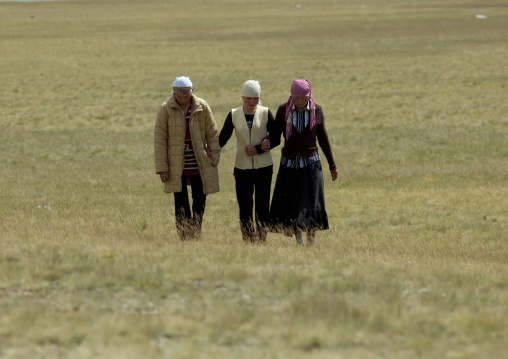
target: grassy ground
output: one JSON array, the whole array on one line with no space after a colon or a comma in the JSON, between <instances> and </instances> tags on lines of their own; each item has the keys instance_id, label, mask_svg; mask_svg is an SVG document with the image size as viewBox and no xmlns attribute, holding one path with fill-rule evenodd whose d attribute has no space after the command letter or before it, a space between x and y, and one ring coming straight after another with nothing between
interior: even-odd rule
<instances>
[{"instance_id":1,"label":"grassy ground","mask_svg":"<svg viewBox=\"0 0 508 359\"><path fill-rule=\"evenodd\" d=\"M501 358L508 351L508 265L508 179L507 112L508 6L500 0L484 3L469 0L423 1L238 1L84 1L0 2L0 358ZM309 78L316 102L323 106L340 176L334 184L325 171L326 198L331 230L318 233L314 248L299 248L293 239L272 233L264 246L241 244L232 171L235 146L233 139L223 150L220 166L221 192L208 197L202 242L181 243L175 234L172 195L165 195L153 168L153 125L158 107L165 99L175 76L190 75L197 95L210 103L220 128L229 110L240 105L240 89L246 79L258 79L262 86L262 102L273 110L287 99L292 79Z\"/></svg>"}]
</instances>

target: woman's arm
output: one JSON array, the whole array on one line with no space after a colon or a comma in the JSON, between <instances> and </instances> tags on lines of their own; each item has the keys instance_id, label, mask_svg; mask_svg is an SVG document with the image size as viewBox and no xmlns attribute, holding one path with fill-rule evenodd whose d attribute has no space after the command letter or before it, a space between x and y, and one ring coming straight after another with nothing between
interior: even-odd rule
<instances>
[{"instance_id":1,"label":"woman's arm","mask_svg":"<svg viewBox=\"0 0 508 359\"><path fill-rule=\"evenodd\" d=\"M281 140L281 136L285 129L285 103L278 108L276 115L274 120L272 115L269 111L269 119L267 124L268 136L266 137L270 142L270 150L276 147L280 144ZM270 119L271 116L271 121Z\"/></svg>"},{"instance_id":2,"label":"woman's arm","mask_svg":"<svg viewBox=\"0 0 508 359\"><path fill-rule=\"evenodd\" d=\"M230 111L227 116L219 135L219 144L221 148L225 146L230 138L231 138L234 128L234 126L232 120L232 115L231 111Z\"/></svg>"},{"instance_id":3,"label":"woman's arm","mask_svg":"<svg viewBox=\"0 0 508 359\"><path fill-rule=\"evenodd\" d=\"M211 159L213 167L219 164L221 148L219 144L218 132L216 123L214 119L213 114L209 106L207 104L206 109L207 113L206 114L206 120L205 118L206 124L205 132L206 140L206 148L210 151L207 151L207 156Z\"/></svg>"},{"instance_id":4,"label":"woman's arm","mask_svg":"<svg viewBox=\"0 0 508 359\"><path fill-rule=\"evenodd\" d=\"M168 150L168 113L165 107L161 106L159 110L156 118L156 122L154 128L154 149L155 171L158 174L169 171Z\"/></svg>"},{"instance_id":5,"label":"woman's arm","mask_svg":"<svg viewBox=\"0 0 508 359\"><path fill-rule=\"evenodd\" d=\"M331 147L325 125L324 116L321 108L320 111L316 111L316 117L319 116L319 120L316 121L317 123L316 133L319 145L329 164L329 169L331 173L332 179L334 182L337 178L338 174L337 167L335 163Z\"/></svg>"}]
</instances>

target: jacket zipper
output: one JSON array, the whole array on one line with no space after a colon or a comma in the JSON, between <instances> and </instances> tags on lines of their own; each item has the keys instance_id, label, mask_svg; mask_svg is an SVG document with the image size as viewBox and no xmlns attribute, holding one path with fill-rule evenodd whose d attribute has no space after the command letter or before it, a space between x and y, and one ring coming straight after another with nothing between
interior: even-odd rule
<instances>
[{"instance_id":1,"label":"jacket zipper","mask_svg":"<svg viewBox=\"0 0 508 359\"><path fill-rule=\"evenodd\" d=\"M251 156L251 169L254 169L254 156ZM251 128L249 128L249 144L250 146L252 142L251 137ZM254 124L254 119L253 121L253 126Z\"/></svg>"}]
</instances>

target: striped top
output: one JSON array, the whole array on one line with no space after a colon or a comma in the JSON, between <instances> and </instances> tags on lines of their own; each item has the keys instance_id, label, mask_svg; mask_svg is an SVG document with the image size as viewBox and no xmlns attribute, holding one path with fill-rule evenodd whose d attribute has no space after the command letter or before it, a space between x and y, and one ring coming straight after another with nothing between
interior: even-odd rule
<instances>
[{"instance_id":1,"label":"striped top","mask_svg":"<svg viewBox=\"0 0 508 359\"><path fill-rule=\"evenodd\" d=\"M320 157L319 154L317 154L311 157L307 158L302 158L300 154L298 154L294 160L288 159L282 155L281 156L280 164L293 169L298 169L303 168L307 166L316 162L320 161Z\"/></svg>"},{"instance_id":2,"label":"striped top","mask_svg":"<svg viewBox=\"0 0 508 359\"><path fill-rule=\"evenodd\" d=\"M291 168L296 169L303 168L320 160L319 153L313 156L308 158L302 158L301 154L297 154L296 158L294 160L288 159L283 155L281 155L280 163L285 166ZM308 103L305 110L300 112L296 110L295 106L293 103L292 114L292 120L294 128L300 133L304 130L305 127L309 126L310 112L310 107Z\"/></svg>"},{"instance_id":3,"label":"striped top","mask_svg":"<svg viewBox=\"0 0 508 359\"><path fill-rule=\"evenodd\" d=\"M309 126L310 112L310 107L308 102L305 110L301 111L297 111L296 107L293 103L292 110L292 119L293 125L299 133L301 133L305 127Z\"/></svg>"},{"instance_id":4,"label":"striped top","mask_svg":"<svg viewBox=\"0 0 508 359\"><path fill-rule=\"evenodd\" d=\"M184 147L184 162L183 175L195 175L199 174L198 164L195 155L191 139L189 125L190 115L192 104L191 104L185 116L186 124L186 129Z\"/></svg>"}]
</instances>

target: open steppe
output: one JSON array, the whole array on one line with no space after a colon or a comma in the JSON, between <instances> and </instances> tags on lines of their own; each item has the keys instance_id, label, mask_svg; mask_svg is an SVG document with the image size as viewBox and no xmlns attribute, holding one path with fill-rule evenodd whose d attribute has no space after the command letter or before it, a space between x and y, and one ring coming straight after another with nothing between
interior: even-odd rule
<instances>
[{"instance_id":1,"label":"open steppe","mask_svg":"<svg viewBox=\"0 0 508 359\"><path fill-rule=\"evenodd\" d=\"M504 358L508 350L508 61L508 6L504 0L400 0L204 1L80 0L0 3L0 358L281 358ZM247 78L261 81L263 104L273 110L288 97L291 80L304 77L311 82L314 99L323 107L340 177L335 183L325 171L325 189L331 230L318 232L314 248L298 248L294 239L270 233L266 245L245 245L240 238L233 175L234 139L222 151L220 167L221 192L208 197L201 241L181 243L175 234L172 196L164 194L153 164L153 127L157 110L170 92L173 79L183 74L192 78L196 95L209 102L220 129L229 110L240 105L240 88ZM280 157L280 149L273 149L275 163Z\"/></svg>"}]
</instances>

